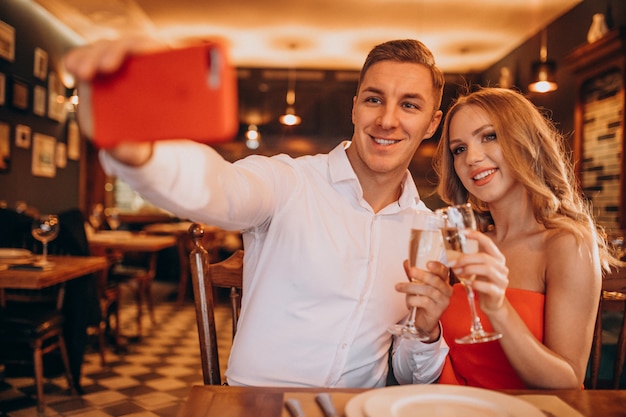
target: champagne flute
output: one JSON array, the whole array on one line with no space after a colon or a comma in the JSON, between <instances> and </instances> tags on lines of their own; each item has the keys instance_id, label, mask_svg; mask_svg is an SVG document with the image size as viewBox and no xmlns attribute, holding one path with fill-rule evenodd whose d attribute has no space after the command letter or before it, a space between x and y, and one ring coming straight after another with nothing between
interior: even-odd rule
<instances>
[{"instance_id":1,"label":"champagne flute","mask_svg":"<svg viewBox=\"0 0 626 417\"><path fill-rule=\"evenodd\" d=\"M426 265L428 261L435 260L440 261L444 256L444 249L441 229L443 225L441 217L433 213L425 211L416 211L413 216L412 220L409 244L409 254L408 258L409 266L427 270ZM422 340L429 340L429 333L415 326L417 307L413 307L410 312L409 319L405 325L398 324L391 326L388 330L391 334L409 339Z\"/></svg>"},{"instance_id":2,"label":"champagne flute","mask_svg":"<svg viewBox=\"0 0 626 417\"><path fill-rule=\"evenodd\" d=\"M42 242L43 247L42 258L37 263L37 265L45 268L53 266L53 263L49 262L47 258L47 246L48 242L56 238L58 235L60 228L58 216L53 214L47 214L39 217L34 220L31 228L32 236L39 241Z\"/></svg>"},{"instance_id":3,"label":"champagne flute","mask_svg":"<svg viewBox=\"0 0 626 417\"><path fill-rule=\"evenodd\" d=\"M476 229L476 220L470 203L467 204L457 205L437 210L437 213L441 214L445 223L442 231L445 248L446 257L449 263L456 259L462 254L478 253L478 241L466 238L466 231ZM501 338L502 334L495 332L487 332L484 330L476 309L474 292L472 288L472 283L475 279L475 275L468 276L458 276L459 281L461 282L466 290L470 309L471 319L470 334L460 338L455 339L455 342L461 344L470 344L486 342L496 340Z\"/></svg>"}]
</instances>

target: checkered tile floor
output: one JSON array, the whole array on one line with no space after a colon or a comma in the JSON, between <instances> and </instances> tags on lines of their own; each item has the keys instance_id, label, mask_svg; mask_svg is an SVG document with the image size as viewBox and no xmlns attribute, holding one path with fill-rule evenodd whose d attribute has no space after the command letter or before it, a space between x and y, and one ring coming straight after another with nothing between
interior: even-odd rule
<instances>
[{"instance_id":1,"label":"checkered tile floor","mask_svg":"<svg viewBox=\"0 0 626 417\"><path fill-rule=\"evenodd\" d=\"M65 416L106 417L110 416L163 417L175 416L192 386L203 384L202 379L194 305L190 300L180 307L163 296L176 287L164 284L157 285L155 298L163 298L155 304L156 324L152 325L146 316L143 326L144 336L139 343L128 344L128 352L117 356L109 346L106 353L107 365L103 369L97 351L90 347L85 357L81 382L85 393L81 396L69 396L66 381L62 375L53 379L47 379L45 388L46 416L54 417ZM0 385L0 417L17 417L36 416L36 393L33 378L7 378ZM220 349L227 357L230 333L229 311L226 305L221 312L216 312L216 326L223 335L220 339ZM134 334L135 305L131 301L122 303L122 322L123 334ZM226 356L219 363L223 368L226 363Z\"/></svg>"}]
</instances>

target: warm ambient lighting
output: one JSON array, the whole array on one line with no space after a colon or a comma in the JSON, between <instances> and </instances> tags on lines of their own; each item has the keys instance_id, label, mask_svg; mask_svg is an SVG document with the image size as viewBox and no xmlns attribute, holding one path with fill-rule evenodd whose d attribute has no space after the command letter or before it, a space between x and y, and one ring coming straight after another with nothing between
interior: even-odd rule
<instances>
[{"instance_id":1,"label":"warm ambient lighting","mask_svg":"<svg viewBox=\"0 0 626 417\"><path fill-rule=\"evenodd\" d=\"M529 91L543 93L554 91L558 88L555 78L556 68L556 62L547 59L547 33L546 29L543 29L542 33L540 55L540 60L532 63L531 72L531 79L535 80L528 85Z\"/></svg>"},{"instance_id":2,"label":"warm ambient lighting","mask_svg":"<svg viewBox=\"0 0 626 417\"><path fill-rule=\"evenodd\" d=\"M246 138L246 146L250 149L257 149L260 145L260 140L261 136L258 130L258 126L254 124L250 124L245 134Z\"/></svg>"},{"instance_id":3,"label":"warm ambient lighting","mask_svg":"<svg viewBox=\"0 0 626 417\"><path fill-rule=\"evenodd\" d=\"M292 109L287 109L286 113L278 118L281 124L289 126L299 125L301 122L301 118L295 114L294 110Z\"/></svg>"},{"instance_id":4,"label":"warm ambient lighting","mask_svg":"<svg viewBox=\"0 0 626 417\"><path fill-rule=\"evenodd\" d=\"M296 95L295 94L295 90L296 74L294 69L290 69L288 73L288 88L286 96L286 102L287 106L285 114L279 117L280 123L284 125L291 126L299 125L301 121L300 117L296 115L294 107Z\"/></svg>"}]
</instances>

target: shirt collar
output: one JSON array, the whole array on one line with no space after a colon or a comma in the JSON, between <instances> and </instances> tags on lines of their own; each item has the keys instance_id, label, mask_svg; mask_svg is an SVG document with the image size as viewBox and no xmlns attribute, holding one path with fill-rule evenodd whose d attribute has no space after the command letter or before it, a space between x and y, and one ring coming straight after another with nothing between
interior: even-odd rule
<instances>
[{"instance_id":1,"label":"shirt collar","mask_svg":"<svg viewBox=\"0 0 626 417\"><path fill-rule=\"evenodd\" d=\"M359 190L361 189L355 173L348 159L346 151L352 142L347 140L337 145L329 154L329 172L332 183L337 183L345 181L353 181L358 184ZM420 201L419 193L409 170L407 170L402 185L402 192L398 201L398 205L400 209L410 208L416 206Z\"/></svg>"}]
</instances>

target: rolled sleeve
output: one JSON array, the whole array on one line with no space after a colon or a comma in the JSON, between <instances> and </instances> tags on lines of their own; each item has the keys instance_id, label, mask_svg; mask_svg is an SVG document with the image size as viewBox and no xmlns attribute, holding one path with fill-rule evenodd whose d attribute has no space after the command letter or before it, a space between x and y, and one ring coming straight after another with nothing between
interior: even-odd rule
<instances>
[{"instance_id":1,"label":"rolled sleeve","mask_svg":"<svg viewBox=\"0 0 626 417\"><path fill-rule=\"evenodd\" d=\"M395 337L394 344L392 362L394 374L399 384L428 384L436 381L439 377L442 371L449 348L443 337L440 336L436 342L430 343L426 343L416 340L412 340L399 337Z\"/></svg>"}]
</instances>

